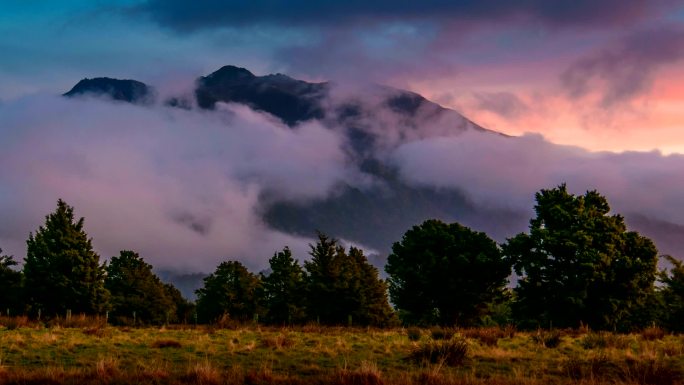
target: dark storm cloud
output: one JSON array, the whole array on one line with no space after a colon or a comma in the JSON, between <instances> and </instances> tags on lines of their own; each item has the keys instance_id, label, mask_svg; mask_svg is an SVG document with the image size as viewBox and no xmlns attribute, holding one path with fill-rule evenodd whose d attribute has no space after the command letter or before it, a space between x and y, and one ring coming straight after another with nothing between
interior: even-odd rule
<instances>
[{"instance_id":1,"label":"dark storm cloud","mask_svg":"<svg viewBox=\"0 0 684 385\"><path fill-rule=\"evenodd\" d=\"M572 64L561 76L561 80L568 94L575 98L580 98L597 91L600 93L600 102L603 107L609 107L618 103L628 101L649 89L657 71L666 65L682 60L684 56L684 29L679 24L635 32L613 45L583 57Z\"/></svg>"},{"instance_id":2,"label":"dark storm cloud","mask_svg":"<svg viewBox=\"0 0 684 385\"><path fill-rule=\"evenodd\" d=\"M669 0L646 1L634 0L555 0L525 0L521 1L495 0L470 1L432 0L421 1L405 0L348 1L328 0L313 1L303 0L278 1L270 0L239 1L207 0L190 2L183 0L148 0L136 9L150 16L161 24L176 30L195 30L217 27L229 27L254 23L273 23L287 25L310 25L352 22L356 21L430 18L457 21L469 21L518 18L535 20L554 25L619 25L633 22L661 11L676 2Z\"/></svg>"}]
</instances>

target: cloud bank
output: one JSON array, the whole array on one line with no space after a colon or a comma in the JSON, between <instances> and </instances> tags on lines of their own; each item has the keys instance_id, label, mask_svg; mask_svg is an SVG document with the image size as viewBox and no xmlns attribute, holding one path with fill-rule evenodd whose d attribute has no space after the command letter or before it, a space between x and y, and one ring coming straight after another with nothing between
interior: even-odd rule
<instances>
[{"instance_id":1,"label":"cloud bank","mask_svg":"<svg viewBox=\"0 0 684 385\"><path fill-rule=\"evenodd\" d=\"M534 203L534 193L543 188L551 188L565 182L572 193L582 193L587 190L597 190L608 198L614 212L626 214L635 213L676 224L684 224L684 155L663 156L660 152L591 152L578 147L555 145L538 135L525 135L521 137L506 137L472 131L457 137L444 137L430 138L401 145L390 156L391 161L398 166L404 179L414 184L441 187L458 188L467 193L470 199L481 205L527 211L531 216Z\"/></svg>"},{"instance_id":2,"label":"cloud bank","mask_svg":"<svg viewBox=\"0 0 684 385\"><path fill-rule=\"evenodd\" d=\"M243 260L251 269L262 269L273 252L287 245L304 256L310 240L291 236L268 229L256 214L260 195L265 194L287 200L309 199L326 195L335 183L342 180L354 181L354 172L348 168L340 137L317 123L304 124L292 130L268 117L241 106L224 106L213 112L188 111L158 106L149 108L95 99L72 100L54 96L33 96L0 104L1 127L0 184L0 247L20 258L25 254L25 238L44 221L44 216L54 210L57 198L62 198L75 207L76 215L86 217L86 229L103 258L115 255L120 249L134 249L156 266L194 271L211 271L219 261L227 258Z\"/></svg>"}]
</instances>

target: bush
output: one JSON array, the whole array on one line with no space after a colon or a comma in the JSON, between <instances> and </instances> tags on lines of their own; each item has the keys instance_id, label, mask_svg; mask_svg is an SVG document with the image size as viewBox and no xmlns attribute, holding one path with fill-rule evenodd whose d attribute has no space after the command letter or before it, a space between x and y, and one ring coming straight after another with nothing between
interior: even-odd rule
<instances>
[{"instance_id":1,"label":"bush","mask_svg":"<svg viewBox=\"0 0 684 385\"><path fill-rule=\"evenodd\" d=\"M547 348L554 348L558 346L561 342L561 335L560 331L556 330L545 330L539 329L532 337L533 341Z\"/></svg>"},{"instance_id":2,"label":"bush","mask_svg":"<svg viewBox=\"0 0 684 385\"><path fill-rule=\"evenodd\" d=\"M585 335L583 339L580 341L580 345L585 349L601 349L610 348L623 349L629 347L629 339L624 336L614 334L607 332L592 332Z\"/></svg>"},{"instance_id":3,"label":"bush","mask_svg":"<svg viewBox=\"0 0 684 385\"><path fill-rule=\"evenodd\" d=\"M415 363L428 363L445 364L449 366L458 366L462 364L466 357L468 352L468 345L465 339L457 339L436 341L431 341L413 350L408 358Z\"/></svg>"},{"instance_id":4,"label":"bush","mask_svg":"<svg viewBox=\"0 0 684 385\"><path fill-rule=\"evenodd\" d=\"M506 326L505 328L497 327L489 327L475 328L463 329L460 331L465 337L475 339L488 346L496 346L500 338L510 338L514 337L516 332L515 327L511 326Z\"/></svg>"},{"instance_id":5,"label":"bush","mask_svg":"<svg viewBox=\"0 0 684 385\"><path fill-rule=\"evenodd\" d=\"M4 326L8 330L13 330L29 326L29 322L28 317L24 316L20 316L12 317L0 316L0 326Z\"/></svg>"},{"instance_id":6,"label":"bush","mask_svg":"<svg viewBox=\"0 0 684 385\"><path fill-rule=\"evenodd\" d=\"M157 348L161 349L166 348L180 348L182 347L181 343L175 340L165 339L161 340L158 340L152 343L151 347L153 348Z\"/></svg>"},{"instance_id":7,"label":"bush","mask_svg":"<svg viewBox=\"0 0 684 385\"><path fill-rule=\"evenodd\" d=\"M447 340L451 339L454 335L454 331L446 328L437 327L433 327L430 331L431 332L431 336L433 340Z\"/></svg>"},{"instance_id":8,"label":"bush","mask_svg":"<svg viewBox=\"0 0 684 385\"><path fill-rule=\"evenodd\" d=\"M416 327L411 327L406 330L408 338L411 341L417 341L421 339L422 333L421 329Z\"/></svg>"},{"instance_id":9,"label":"bush","mask_svg":"<svg viewBox=\"0 0 684 385\"><path fill-rule=\"evenodd\" d=\"M644 329L641 331L641 335L643 339L649 341L658 340L662 339L665 335L665 331L661 328L656 326L652 326Z\"/></svg>"}]
</instances>

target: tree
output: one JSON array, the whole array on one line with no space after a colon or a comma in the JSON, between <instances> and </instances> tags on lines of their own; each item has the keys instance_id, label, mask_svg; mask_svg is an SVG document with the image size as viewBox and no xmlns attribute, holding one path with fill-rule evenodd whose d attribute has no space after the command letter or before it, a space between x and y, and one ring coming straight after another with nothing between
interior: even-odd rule
<instances>
[{"instance_id":1,"label":"tree","mask_svg":"<svg viewBox=\"0 0 684 385\"><path fill-rule=\"evenodd\" d=\"M169 321L176 323L187 323L191 321L196 309L195 304L184 298L180 290L170 283L164 283L164 289L167 296L174 303L175 313Z\"/></svg>"},{"instance_id":2,"label":"tree","mask_svg":"<svg viewBox=\"0 0 684 385\"><path fill-rule=\"evenodd\" d=\"M536 193L535 218L531 219L529 234L522 233L508 240L503 249L520 277L516 289L517 299L513 309L516 317L528 326L578 327L582 323L596 329L630 328L631 318L653 292L656 274L657 250L652 241L634 232L627 231L623 217L619 215L610 215L610 208L606 198L595 191L588 191L582 197L569 194L564 184L556 188Z\"/></svg>"},{"instance_id":3,"label":"tree","mask_svg":"<svg viewBox=\"0 0 684 385\"><path fill-rule=\"evenodd\" d=\"M148 264L134 251L122 250L119 256L112 257L106 268L105 288L110 292L111 315L115 321L127 322L135 317L135 322L161 324L173 321L176 315L176 304L168 294L167 290L162 282L152 271L152 266Z\"/></svg>"},{"instance_id":4,"label":"tree","mask_svg":"<svg viewBox=\"0 0 684 385\"><path fill-rule=\"evenodd\" d=\"M10 310L10 314L15 313L20 311L21 303L20 298L21 294L22 274L13 268L17 263L12 256L2 255L2 250L0 247L0 313L4 313Z\"/></svg>"},{"instance_id":5,"label":"tree","mask_svg":"<svg viewBox=\"0 0 684 385\"><path fill-rule=\"evenodd\" d=\"M204 286L196 291L197 295L197 309L198 315L204 322L213 322L223 315L227 315L234 319L245 321L257 314L257 299L256 292L260 284L258 277L247 270L240 262L234 261L221 262L216 271L204 279Z\"/></svg>"},{"instance_id":6,"label":"tree","mask_svg":"<svg viewBox=\"0 0 684 385\"><path fill-rule=\"evenodd\" d=\"M104 268L100 264L98 255L93 251L92 242L84 231L84 219L74 220L74 209L60 199L54 212L46 216L45 225L40 227L35 234L30 234L27 244L27 255L24 266L25 286L26 297L33 311L42 310L45 315L62 314L68 309L76 313L98 313L106 308L108 294L104 286Z\"/></svg>"},{"instance_id":7,"label":"tree","mask_svg":"<svg viewBox=\"0 0 684 385\"><path fill-rule=\"evenodd\" d=\"M389 288L391 300L398 309L404 322L428 324L433 323L468 326L476 323L480 317L486 314L491 302L501 296L511 270L510 265L502 258L498 245L484 233L474 231L457 223L447 224L438 220L428 220L406 232L400 242L394 243L385 268L389 276Z\"/></svg>"},{"instance_id":8,"label":"tree","mask_svg":"<svg viewBox=\"0 0 684 385\"><path fill-rule=\"evenodd\" d=\"M286 323L299 322L303 320L305 316L304 309L303 271L297 260L294 259L289 248L285 247L282 251L275 253L269 262L271 272L267 275L261 274L262 287L261 296L266 312L267 321L273 323Z\"/></svg>"},{"instance_id":9,"label":"tree","mask_svg":"<svg viewBox=\"0 0 684 385\"><path fill-rule=\"evenodd\" d=\"M325 324L346 324L351 319L354 324L381 326L387 325L393 322L394 313L388 303L385 283L378 276L377 269L368 263L366 258L361 250L353 247L346 253L344 248L336 240L319 233L319 241L314 245L310 245L312 259L304 264L306 272L305 278L307 301L307 311L311 317Z\"/></svg>"},{"instance_id":10,"label":"tree","mask_svg":"<svg viewBox=\"0 0 684 385\"><path fill-rule=\"evenodd\" d=\"M666 270L659 273L659 279L664 285L661 291L664 307L665 305L664 318L665 327L673 331L680 332L684 332L684 263L669 256L665 256L665 259L671 264L672 268L668 271Z\"/></svg>"}]
</instances>

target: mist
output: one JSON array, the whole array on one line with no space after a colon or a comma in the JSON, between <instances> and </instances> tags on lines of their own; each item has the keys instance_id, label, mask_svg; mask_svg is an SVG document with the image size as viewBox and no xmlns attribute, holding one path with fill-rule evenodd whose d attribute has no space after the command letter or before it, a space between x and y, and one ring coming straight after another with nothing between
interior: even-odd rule
<instances>
[{"instance_id":1,"label":"mist","mask_svg":"<svg viewBox=\"0 0 684 385\"><path fill-rule=\"evenodd\" d=\"M85 218L85 230L92 237L96 249L105 259L124 249L135 250L156 267L193 271L210 271L223 259L238 259L254 270L265 269L267 259L284 246L289 245L297 255L305 255L311 239L292 236L268 229L256 213L261 195L266 194L285 200L309 199L326 195L336 182L345 180L352 184L356 173L350 169L338 135L313 121L291 129L272 118L238 105L221 105L217 111L189 111L161 106L143 107L94 98L68 99L57 96L34 95L1 104L0 156L0 247L21 260L25 254L25 241L54 209L58 197L75 207L76 216Z\"/></svg>"}]
</instances>

